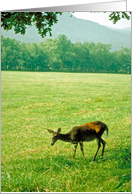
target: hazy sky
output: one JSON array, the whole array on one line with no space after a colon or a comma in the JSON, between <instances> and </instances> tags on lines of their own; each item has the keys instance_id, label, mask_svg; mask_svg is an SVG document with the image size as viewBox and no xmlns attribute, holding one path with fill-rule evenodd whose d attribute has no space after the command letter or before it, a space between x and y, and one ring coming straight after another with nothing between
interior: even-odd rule
<instances>
[{"instance_id":1,"label":"hazy sky","mask_svg":"<svg viewBox=\"0 0 132 194\"><path fill-rule=\"evenodd\" d=\"M120 28L118 29L129 27L131 27L131 19L129 20L125 19L121 19L121 20L116 23L118 24L113 24L113 22L109 20L109 16L110 12L103 13L103 12L98 13L82 12L77 12L73 13L75 17L79 18L84 19L90 20L98 23L102 25L109 26L115 28Z\"/></svg>"}]
</instances>

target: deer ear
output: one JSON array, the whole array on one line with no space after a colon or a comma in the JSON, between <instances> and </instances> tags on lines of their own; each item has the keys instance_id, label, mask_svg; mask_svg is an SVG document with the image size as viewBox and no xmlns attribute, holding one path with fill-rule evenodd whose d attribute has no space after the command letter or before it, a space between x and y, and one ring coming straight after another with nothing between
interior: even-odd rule
<instances>
[{"instance_id":1,"label":"deer ear","mask_svg":"<svg viewBox=\"0 0 132 194\"><path fill-rule=\"evenodd\" d=\"M47 129L49 133L53 133L53 131L49 129Z\"/></svg>"},{"instance_id":2,"label":"deer ear","mask_svg":"<svg viewBox=\"0 0 132 194\"><path fill-rule=\"evenodd\" d=\"M58 128L58 132L57 130L58 133L61 132L61 128Z\"/></svg>"}]
</instances>

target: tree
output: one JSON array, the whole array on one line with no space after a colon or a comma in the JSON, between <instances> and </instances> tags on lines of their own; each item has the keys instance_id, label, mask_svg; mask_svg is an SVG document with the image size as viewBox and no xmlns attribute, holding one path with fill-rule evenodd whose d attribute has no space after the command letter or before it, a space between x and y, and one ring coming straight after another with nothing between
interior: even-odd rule
<instances>
[{"instance_id":1,"label":"tree","mask_svg":"<svg viewBox=\"0 0 132 194\"><path fill-rule=\"evenodd\" d=\"M48 31L51 37L52 36L51 32L51 28L54 24L58 22L57 18L57 14L62 15L63 12L1 12L1 28L2 26L5 30L9 30L13 28L14 26L14 30L16 34L18 33L25 34L25 29L26 31L27 26L30 26L34 24L38 30L38 33L44 38L46 35ZM109 16L109 20L112 20L114 24L118 21L123 18L129 20L130 18L131 12L112 12Z\"/></svg>"},{"instance_id":2,"label":"tree","mask_svg":"<svg viewBox=\"0 0 132 194\"><path fill-rule=\"evenodd\" d=\"M59 53L60 61L60 67L61 69L65 68L68 69L66 68L71 68L70 65L71 67L71 63L69 61L71 60L70 56L71 46L72 45L70 40L68 40L66 36L63 34L64 35L59 35L57 39L57 51L55 51Z\"/></svg>"},{"instance_id":3,"label":"tree","mask_svg":"<svg viewBox=\"0 0 132 194\"><path fill-rule=\"evenodd\" d=\"M10 70L18 68L18 66L20 58L19 54L20 52L20 47L19 43L21 42L14 40L16 39L9 39L8 37L6 38L2 37L1 42L1 52L2 56L1 58L2 68L1 66L2 70L4 66L5 69L10 69Z\"/></svg>"}]
</instances>

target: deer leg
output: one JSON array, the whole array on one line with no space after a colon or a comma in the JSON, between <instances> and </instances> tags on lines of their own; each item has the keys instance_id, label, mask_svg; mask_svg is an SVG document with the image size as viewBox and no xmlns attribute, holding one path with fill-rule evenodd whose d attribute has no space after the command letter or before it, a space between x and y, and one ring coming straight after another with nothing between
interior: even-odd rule
<instances>
[{"instance_id":1,"label":"deer leg","mask_svg":"<svg viewBox=\"0 0 132 194\"><path fill-rule=\"evenodd\" d=\"M81 151L82 151L84 161L85 160L86 160L84 155L83 146L83 142L81 142L83 141L79 142Z\"/></svg>"},{"instance_id":2,"label":"deer leg","mask_svg":"<svg viewBox=\"0 0 132 194\"><path fill-rule=\"evenodd\" d=\"M78 143L74 145L74 149L73 158L74 159L76 151L78 144Z\"/></svg>"},{"instance_id":3,"label":"deer leg","mask_svg":"<svg viewBox=\"0 0 132 194\"><path fill-rule=\"evenodd\" d=\"M98 148L92 161L94 161L100 148L101 147L100 140L101 139L97 139L98 147Z\"/></svg>"},{"instance_id":4,"label":"deer leg","mask_svg":"<svg viewBox=\"0 0 132 194\"><path fill-rule=\"evenodd\" d=\"M106 142L101 138L100 140L103 145L102 154L101 153L101 158L103 158L104 150Z\"/></svg>"}]
</instances>

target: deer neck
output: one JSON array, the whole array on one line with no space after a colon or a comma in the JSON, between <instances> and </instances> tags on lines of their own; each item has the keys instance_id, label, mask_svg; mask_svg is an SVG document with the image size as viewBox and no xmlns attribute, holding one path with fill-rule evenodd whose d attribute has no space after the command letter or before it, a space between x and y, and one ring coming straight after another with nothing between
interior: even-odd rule
<instances>
[{"instance_id":1,"label":"deer neck","mask_svg":"<svg viewBox=\"0 0 132 194\"><path fill-rule=\"evenodd\" d=\"M60 134L59 132L58 138L59 140L67 142L70 142L70 135L68 134Z\"/></svg>"}]
</instances>

